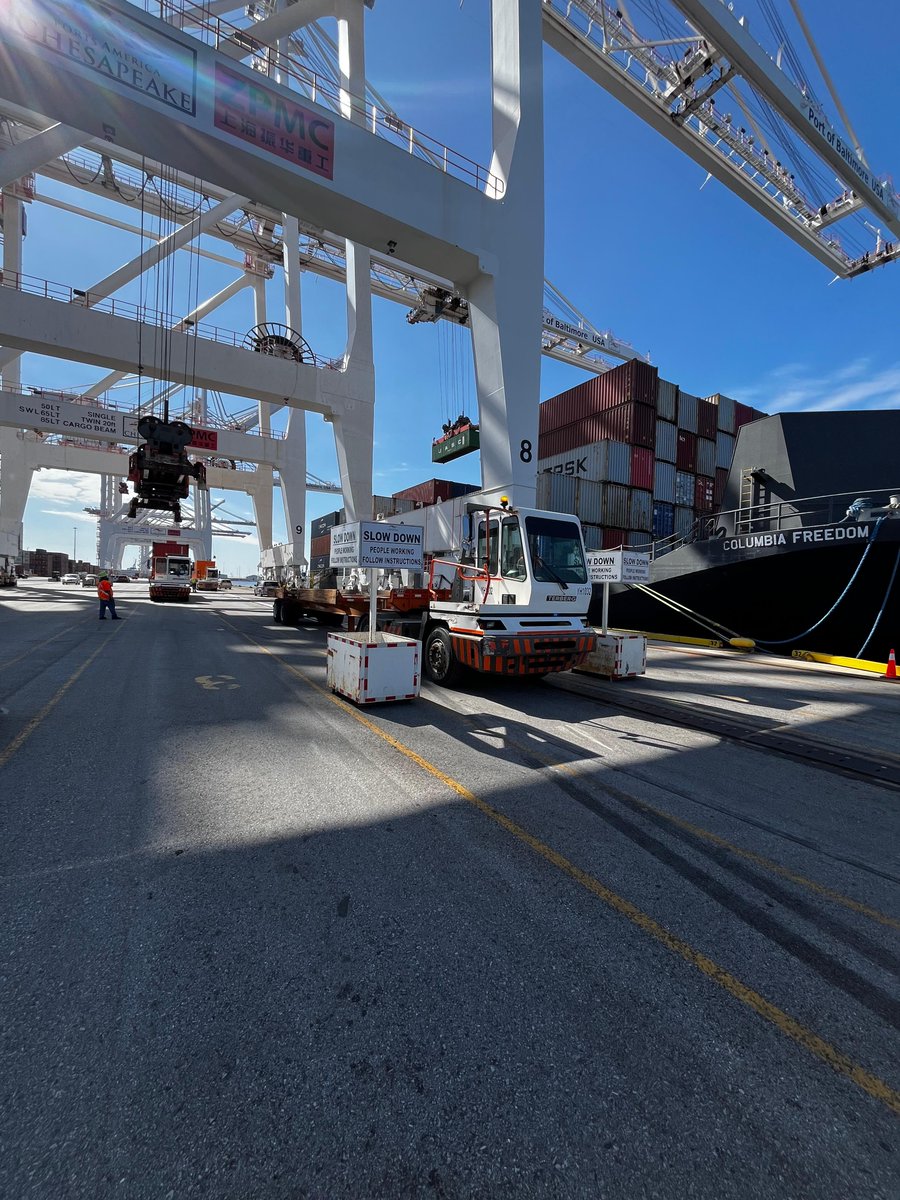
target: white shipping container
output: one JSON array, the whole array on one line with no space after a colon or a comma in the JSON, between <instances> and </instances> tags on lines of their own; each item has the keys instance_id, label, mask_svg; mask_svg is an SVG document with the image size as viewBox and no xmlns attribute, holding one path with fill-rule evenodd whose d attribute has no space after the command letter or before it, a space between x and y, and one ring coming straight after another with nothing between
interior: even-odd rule
<instances>
[{"instance_id":1,"label":"white shipping container","mask_svg":"<svg viewBox=\"0 0 900 1200\"><path fill-rule=\"evenodd\" d=\"M672 422L665 420L658 420L656 428L656 439L655 454L657 460L672 463L676 462L677 438L677 426Z\"/></svg>"},{"instance_id":2,"label":"white shipping container","mask_svg":"<svg viewBox=\"0 0 900 1200\"><path fill-rule=\"evenodd\" d=\"M698 436L696 446L696 471L697 475L713 476L714 472L716 456L716 441Z\"/></svg>"},{"instance_id":3,"label":"white shipping container","mask_svg":"<svg viewBox=\"0 0 900 1200\"><path fill-rule=\"evenodd\" d=\"M734 453L735 437L728 433L721 430L717 433L716 450L716 459L715 464L717 468L724 469L729 469L731 465Z\"/></svg>"},{"instance_id":4,"label":"white shipping container","mask_svg":"<svg viewBox=\"0 0 900 1200\"><path fill-rule=\"evenodd\" d=\"M599 525L582 523L582 531L585 547L589 551L603 549L603 533L602 529Z\"/></svg>"},{"instance_id":5,"label":"white shipping container","mask_svg":"<svg viewBox=\"0 0 900 1200\"><path fill-rule=\"evenodd\" d=\"M675 479L676 471L674 463L656 461L654 475L654 497L660 501L671 504L675 504Z\"/></svg>"},{"instance_id":6,"label":"white shipping container","mask_svg":"<svg viewBox=\"0 0 900 1200\"><path fill-rule=\"evenodd\" d=\"M640 489L632 489L630 495L628 524L629 529L643 531L643 536L647 539L649 531L652 527L652 519L653 497L651 492Z\"/></svg>"},{"instance_id":7,"label":"white shipping container","mask_svg":"<svg viewBox=\"0 0 900 1200\"><path fill-rule=\"evenodd\" d=\"M576 481L574 477L550 473L549 477L549 499L546 507L552 511L567 513L575 513L575 497Z\"/></svg>"},{"instance_id":8,"label":"white shipping container","mask_svg":"<svg viewBox=\"0 0 900 1200\"><path fill-rule=\"evenodd\" d=\"M689 432L697 433L698 427L698 397L694 395L679 390L678 401L678 414L677 423L678 427Z\"/></svg>"},{"instance_id":9,"label":"white shipping container","mask_svg":"<svg viewBox=\"0 0 900 1200\"><path fill-rule=\"evenodd\" d=\"M721 394L717 394L709 398L711 402L715 403L718 411L717 426L719 430L728 433L734 433L735 409L735 401L731 398Z\"/></svg>"},{"instance_id":10,"label":"white shipping container","mask_svg":"<svg viewBox=\"0 0 900 1200\"><path fill-rule=\"evenodd\" d=\"M629 488L623 485L608 483L603 485L602 510L602 518L599 523L607 527L626 528L628 524L629 508Z\"/></svg>"},{"instance_id":11,"label":"white shipping container","mask_svg":"<svg viewBox=\"0 0 900 1200\"><path fill-rule=\"evenodd\" d=\"M608 440L602 440L570 450L560 454L543 458L538 461L538 473L549 472L574 478L626 484L630 481L631 461L631 447L626 443Z\"/></svg>"},{"instance_id":12,"label":"white shipping container","mask_svg":"<svg viewBox=\"0 0 900 1200\"><path fill-rule=\"evenodd\" d=\"M658 383L657 411L659 417L667 421L675 422L677 414L677 402L678 390L677 385L659 378Z\"/></svg>"},{"instance_id":13,"label":"white shipping container","mask_svg":"<svg viewBox=\"0 0 900 1200\"><path fill-rule=\"evenodd\" d=\"M692 529L695 519L693 507L684 507L678 506L675 510L675 534L680 537L686 536Z\"/></svg>"},{"instance_id":14,"label":"white shipping container","mask_svg":"<svg viewBox=\"0 0 900 1200\"><path fill-rule=\"evenodd\" d=\"M582 522L595 525L603 525L603 490L606 485L599 482L579 478L576 482L576 506L574 510Z\"/></svg>"},{"instance_id":15,"label":"white shipping container","mask_svg":"<svg viewBox=\"0 0 900 1200\"><path fill-rule=\"evenodd\" d=\"M685 506L693 510L695 495L695 474L678 470L675 474L674 499L675 504ZM677 530L677 513L676 515L676 532Z\"/></svg>"},{"instance_id":16,"label":"white shipping container","mask_svg":"<svg viewBox=\"0 0 900 1200\"><path fill-rule=\"evenodd\" d=\"M551 477L549 474L543 474L539 472L537 476L536 501L536 508L546 510L549 508Z\"/></svg>"}]
</instances>

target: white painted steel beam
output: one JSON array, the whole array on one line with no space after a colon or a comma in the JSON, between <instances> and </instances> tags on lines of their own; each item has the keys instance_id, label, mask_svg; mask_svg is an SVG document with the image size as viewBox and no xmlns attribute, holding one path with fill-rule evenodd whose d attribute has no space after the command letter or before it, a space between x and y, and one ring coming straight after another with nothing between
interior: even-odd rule
<instances>
[{"instance_id":1,"label":"white painted steel beam","mask_svg":"<svg viewBox=\"0 0 900 1200\"><path fill-rule=\"evenodd\" d=\"M866 204L880 217L895 236L900 237L900 211L892 186L869 169L858 157L850 141L845 141L824 116L775 64L751 36L747 28L721 0L677 0L677 5L694 27L728 58L732 64L776 109L793 128L838 175L865 200Z\"/></svg>"},{"instance_id":2,"label":"white painted steel beam","mask_svg":"<svg viewBox=\"0 0 900 1200\"><path fill-rule=\"evenodd\" d=\"M634 80L613 63L567 22L561 14L549 6L543 8L544 20L544 39L549 45L717 179L804 249L833 271L843 275L847 266L846 257L817 236L815 231L790 215L776 196L766 192L743 171L740 164L725 157L689 128L675 122L667 109Z\"/></svg>"},{"instance_id":3,"label":"white painted steel beam","mask_svg":"<svg viewBox=\"0 0 900 1200\"><path fill-rule=\"evenodd\" d=\"M482 274L464 291L469 304L479 414L483 492L492 500L504 493L512 504L531 508L535 505L543 284L544 212L543 95L541 10L529 0L492 0L492 39L493 173L505 182L504 220L494 233L495 272Z\"/></svg>"},{"instance_id":4,"label":"white painted steel beam","mask_svg":"<svg viewBox=\"0 0 900 1200\"><path fill-rule=\"evenodd\" d=\"M80 439L87 438L111 444L137 444L140 440L137 430L137 415L99 405L93 405L60 398L58 392L33 390L33 394L27 395L17 391L0 390L0 426L37 431ZM196 457L211 457L263 464L279 469L289 458L286 440L262 435L253 435L230 430L195 427L195 434L204 436L187 450Z\"/></svg>"},{"instance_id":5,"label":"white painted steel beam","mask_svg":"<svg viewBox=\"0 0 900 1200\"><path fill-rule=\"evenodd\" d=\"M85 140L85 134L66 125L56 124L21 141L0 153L0 188L5 187L49 162L82 145Z\"/></svg>"},{"instance_id":6,"label":"white painted steel beam","mask_svg":"<svg viewBox=\"0 0 900 1200\"><path fill-rule=\"evenodd\" d=\"M86 290L86 302L89 306L111 295L143 273L156 267L166 258L211 229L217 222L224 219L247 202L247 197L232 194L166 236L147 252L143 252Z\"/></svg>"},{"instance_id":7,"label":"white painted steel beam","mask_svg":"<svg viewBox=\"0 0 900 1200\"><path fill-rule=\"evenodd\" d=\"M113 473L119 475L124 474L127 469L128 452L117 453L113 450L95 449L89 447L55 444L47 444L37 441L25 441L25 452L26 460L30 473L42 468L74 471L91 474L106 475ZM207 470L207 484L211 489L237 491L253 495L255 472L228 470L210 466Z\"/></svg>"},{"instance_id":8,"label":"white painted steel beam","mask_svg":"<svg viewBox=\"0 0 900 1200\"><path fill-rule=\"evenodd\" d=\"M0 343L13 349L106 367L124 374L137 374L281 405L299 407L329 415L341 410L348 402L350 383L345 372L329 370L251 351L110 314L14 290L10 287L0 287Z\"/></svg>"},{"instance_id":9,"label":"white painted steel beam","mask_svg":"<svg viewBox=\"0 0 900 1200\"><path fill-rule=\"evenodd\" d=\"M299 213L314 224L332 228L362 244L385 250L390 242L399 255L460 283L478 275L480 253L498 216L479 186L485 184L475 165L451 156L448 166L467 172L471 185L316 104L301 97L122 0L108 0L103 37L140 44L151 65L158 68L168 89L160 99L149 91L144 81L156 78L149 69L134 79L123 65L120 78L101 73L67 51L71 40L52 19L63 16L84 26L84 36L75 43L88 46L97 30L88 7L77 12L52 0L8 0L0 32L0 97L83 128L90 136L113 142L244 195L262 195L281 211ZM245 132L251 125L272 135L274 148ZM309 166L296 157L299 148L317 156Z\"/></svg>"},{"instance_id":10,"label":"white painted steel beam","mask_svg":"<svg viewBox=\"0 0 900 1200\"><path fill-rule=\"evenodd\" d=\"M334 7L334 0L299 0L299 1L244 29L236 30L218 43L218 50L237 60L243 59L258 51L260 47L276 47L279 40L285 38L310 22L330 14Z\"/></svg>"}]
</instances>

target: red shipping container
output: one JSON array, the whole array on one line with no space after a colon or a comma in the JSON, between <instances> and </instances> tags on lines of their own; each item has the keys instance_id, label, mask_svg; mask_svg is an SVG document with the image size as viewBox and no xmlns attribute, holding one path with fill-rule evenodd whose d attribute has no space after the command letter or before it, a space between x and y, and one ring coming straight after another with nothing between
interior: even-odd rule
<instances>
[{"instance_id":1,"label":"red shipping container","mask_svg":"<svg viewBox=\"0 0 900 1200\"><path fill-rule=\"evenodd\" d=\"M676 455L676 466L679 471L694 472L696 468L696 434L679 429L677 434Z\"/></svg>"},{"instance_id":2,"label":"red shipping container","mask_svg":"<svg viewBox=\"0 0 900 1200\"><path fill-rule=\"evenodd\" d=\"M545 431L539 434L538 453L539 459L549 458L575 448L592 444L605 439L651 448L655 446L656 411L645 404L630 402L607 410L603 410L582 418L578 422Z\"/></svg>"},{"instance_id":3,"label":"red shipping container","mask_svg":"<svg viewBox=\"0 0 900 1200\"><path fill-rule=\"evenodd\" d=\"M718 406L701 399L698 404L698 432L699 436L709 439L715 440L717 432Z\"/></svg>"},{"instance_id":4,"label":"red shipping container","mask_svg":"<svg viewBox=\"0 0 900 1200\"><path fill-rule=\"evenodd\" d=\"M330 554L331 540L331 535L328 533L311 539L310 548L310 554L314 557Z\"/></svg>"},{"instance_id":5,"label":"red shipping container","mask_svg":"<svg viewBox=\"0 0 900 1200\"><path fill-rule=\"evenodd\" d=\"M619 548L625 545L627 538L627 531L623 529L613 528L605 528L603 532L603 549L614 549Z\"/></svg>"},{"instance_id":6,"label":"red shipping container","mask_svg":"<svg viewBox=\"0 0 900 1200\"><path fill-rule=\"evenodd\" d=\"M543 434L578 422L599 412L633 402L652 407L655 412L658 386L658 369L638 360L630 360L612 370L588 380L542 403L539 412L539 433Z\"/></svg>"},{"instance_id":7,"label":"red shipping container","mask_svg":"<svg viewBox=\"0 0 900 1200\"><path fill-rule=\"evenodd\" d=\"M655 455L653 450L645 447L634 445L631 452L631 469L630 482L632 487L652 491L654 484Z\"/></svg>"},{"instance_id":8,"label":"red shipping container","mask_svg":"<svg viewBox=\"0 0 900 1200\"><path fill-rule=\"evenodd\" d=\"M750 422L755 419L755 415L754 411L751 407L735 401L735 432L743 425Z\"/></svg>"},{"instance_id":9,"label":"red shipping container","mask_svg":"<svg viewBox=\"0 0 900 1200\"><path fill-rule=\"evenodd\" d=\"M728 474L728 469L717 468L715 473L714 490L714 506L719 509L723 502Z\"/></svg>"},{"instance_id":10,"label":"red shipping container","mask_svg":"<svg viewBox=\"0 0 900 1200\"><path fill-rule=\"evenodd\" d=\"M697 476L695 486L695 497L694 508L697 513L706 513L712 510L714 506L714 479L704 476Z\"/></svg>"},{"instance_id":11,"label":"red shipping container","mask_svg":"<svg viewBox=\"0 0 900 1200\"><path fill-rule=\"evenodd\" d=\"M453 486L450 481L433 479L394 493L392 498L410 500L426 505L435 504L438 500L445 501L451 499Z\"/></svg>"},{"instance_id":12,"label":"red shipping container","mask_svg":"<svg viewBox=\"0 0 900 1200\"><path fill-rule=\"evenodd\" d=\"M152 555L155 557L188 557L189 553L188 544L184 543L168 542L154 542L152 545Z\"/></svg>"}]
</instances>

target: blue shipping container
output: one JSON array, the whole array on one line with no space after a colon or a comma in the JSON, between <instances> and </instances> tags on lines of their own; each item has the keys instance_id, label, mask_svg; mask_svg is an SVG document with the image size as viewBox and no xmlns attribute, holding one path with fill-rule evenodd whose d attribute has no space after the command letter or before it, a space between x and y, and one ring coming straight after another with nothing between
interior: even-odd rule
<instances>
[{"instance_id":1,"label":"blue shipping container","mask_svg":"<svg viewBox=\"0 0 900 1200\"><path fill-rule=\"evenodd\" d=\"M654 539L659 540L670 537L674 531L674 504L655 502L653 508L653 524L652 531Z\"/></svg>"},{"instance_id":2,"label":"blue shipping container","mask_svg":"<svg viewBox=\"0 0 900 1200\"><path fill-rule=\"evenodd\" d=\"M676 471L674 463L656 461L654 476L654 499L673 504L675 500L675 479Z\"/></svg>"}]
</instances>

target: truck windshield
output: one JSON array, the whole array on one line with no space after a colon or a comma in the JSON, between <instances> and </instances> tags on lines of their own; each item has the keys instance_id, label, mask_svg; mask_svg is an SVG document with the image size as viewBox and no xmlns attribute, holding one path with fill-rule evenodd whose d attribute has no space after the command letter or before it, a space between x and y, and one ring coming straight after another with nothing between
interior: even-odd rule
<instances>
[{"instance_id":1,"label":"truck windshield","mask_svg":"<svg viewBox=\"0 0 900 1200\"><path fill-rule=\"evenodd\" d=\"M536 582L546 582L587 583L587 575L579 529L572 522L561 519L527 516L525 521L528 544Z\"/></svg>"}]
</instances>

